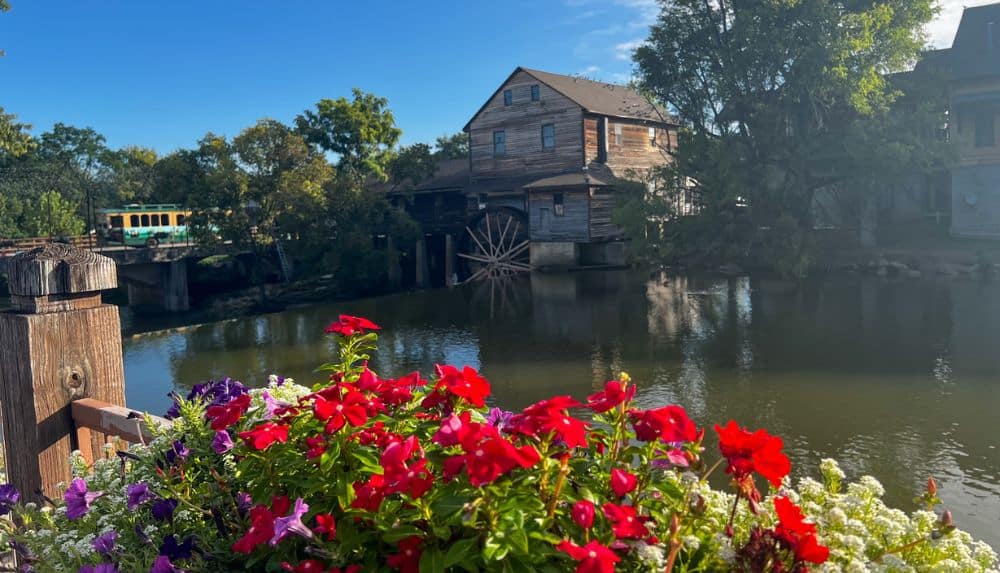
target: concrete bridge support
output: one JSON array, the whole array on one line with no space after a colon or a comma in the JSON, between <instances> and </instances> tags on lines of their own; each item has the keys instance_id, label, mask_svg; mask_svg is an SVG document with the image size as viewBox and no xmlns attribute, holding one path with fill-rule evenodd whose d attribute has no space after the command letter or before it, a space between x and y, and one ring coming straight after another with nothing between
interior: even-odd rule
<instances>
[{"instance_id":1,"label":"concrete bridge support","mask_svg":"<svg viewBox=\"0 0 1000 573\"><path fill-rule=\"evenodd\" d=\"M155 307L167 312L187 312L190 308L186 262L183 260L165 262L122 265L118 267L120 280L126 285L129 306L140 306Z\"/></svg>"}]
</instances>

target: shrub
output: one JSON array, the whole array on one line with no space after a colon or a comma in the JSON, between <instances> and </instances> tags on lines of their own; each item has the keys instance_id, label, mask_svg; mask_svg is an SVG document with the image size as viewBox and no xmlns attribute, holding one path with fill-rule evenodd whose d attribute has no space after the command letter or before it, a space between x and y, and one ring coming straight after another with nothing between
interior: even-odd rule
<instances>
[{"instance_id":1,"label":"shrub","mask_svg":"<svg viewBox=\"0 0 1000 573\"><path fill-rule=\"evenodd\" d=\"M425 571L840 571L987 570L998 560L989 546L956 529L949 514L931 511L939 504L933 479L923 499L927 509L908 514L882 504L882 487L871 477L846 485L835 461L822 462L822 482L806 478L790 488L790 464L780 439L763 430L749 431L732 422L714 428L721 457L711 454L706 436L678 405L640 411L633 404L636 387L625 374L582 402L559 395L514 413L486 406L491 385L471 367L439 366L430 382L415 373L395 379L380 378L366 366L379 328L368 320L345 316L328 328L339 340L339 361L320 367L329 379L310 388L273 376L265 389L251 390L230 379L198 385L170 409L173 427L157 430L153 441L109 454L89 468L80 455L71 460L75 476L59 501L21 504L10 486L0 486L0 509L13 514L8 533L26 571L290 571L294 572ZM730 474L733 492L712 490L706 478L718 470ZM766 498L758 489L758 477L771 488Z\"/></svg>"}]
</instances>

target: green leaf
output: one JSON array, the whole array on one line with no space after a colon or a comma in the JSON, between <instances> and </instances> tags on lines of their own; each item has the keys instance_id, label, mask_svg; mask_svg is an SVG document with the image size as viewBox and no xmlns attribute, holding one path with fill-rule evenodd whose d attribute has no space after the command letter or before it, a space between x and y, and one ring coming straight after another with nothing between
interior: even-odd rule
<instances>
[{"instance_id":1,"label":"green leaf","mask_svg":"<svg viewBox=\"0 0 1000 573\"><path fill-rule=\"evenodd\" d=\"M419 569L420 573L444 573L445 569L444 558L440 550L437 546L433 546L424 549L419 560Z\"/></svg>"},{"instance_id":2,"label":"green leaf","mask_svg":"<svg viewBox=\"0 0 1000 573\"><path fill-rule=\"evenodd\" d=\"M479 540L476 538L466 538L452 543L444 557L444 567L452 567L460 563L465 562L470 558L475 558L477 554Z\"/></svg>"},{"instance_id":3,"label":"green leaf","mask_svg":"<svg viewBox=\"0 0 1000 573\"><path fill-rule=\"evenodd\" d=\"M422 536L424 532L421 530L413 526L400 526L387 530L382 537L386 542L394 544L410 536Z\"/></svg>"}]
</instances>

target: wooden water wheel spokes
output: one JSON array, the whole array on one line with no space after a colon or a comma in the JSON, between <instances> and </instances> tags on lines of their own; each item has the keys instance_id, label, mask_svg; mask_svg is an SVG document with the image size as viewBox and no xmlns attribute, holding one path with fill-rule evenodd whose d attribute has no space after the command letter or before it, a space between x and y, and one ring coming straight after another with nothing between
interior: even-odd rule
<instances>
[{"instance_id":1,"label":"wooden water wheel spokes","mask_svg":"<svg viewBox=\"0 0 1000 573\"><path fill-rule=\"evenodd\" d=\"M528 237L528 229L516 212L504 209L485 211L482 217L466 228L468 238L465 250L457 255L466 260L470 275L464 282L488 278L505 277L517 273L532 270L528 260L530 241Z\"/></svg>"}]
</instances>

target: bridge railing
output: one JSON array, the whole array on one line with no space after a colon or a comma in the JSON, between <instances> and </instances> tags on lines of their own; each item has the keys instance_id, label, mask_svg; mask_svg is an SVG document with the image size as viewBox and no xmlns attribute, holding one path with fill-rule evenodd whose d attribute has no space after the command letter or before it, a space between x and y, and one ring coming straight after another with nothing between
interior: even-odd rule
<instances>
[{"instance_id":1,"label":"bridge railing","mask_svg":"<svg viewBox=\"0 0 1000 573\"><path fill-rule=\"evenodd\" d=\"M89 248L92 246L97 246L97 237L89 235L80 235L82 236L62 237L58 238L50 237L39 237L29 238L7 239L0 238L0 257L12 256L18 253L23 252L52 243L62 243L81 248Z\"/></svg>"},{"instance_id":2,"label":"bridge railing","mask_svg":"<svg viewBox=\"0 0 1000 573\"><path fill-rule=\"evenodd\" d=\"M7 259L11 309L0 312L0 396L7 479L28 497L59 496L57 484L70 481L69 456L77 448L90 461L103 454L103 446L116 436L129 441L143 441L149 437L141 417L125 408L124 375L118 307L101 303L101 291L117 287L116 265L110 258L66 244L49 243ZM170 422L153 419L156 424Z\"/></svg>"}]
</instances>

